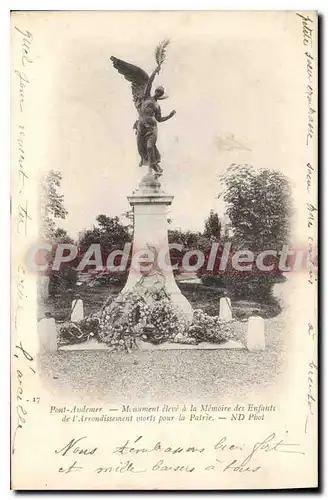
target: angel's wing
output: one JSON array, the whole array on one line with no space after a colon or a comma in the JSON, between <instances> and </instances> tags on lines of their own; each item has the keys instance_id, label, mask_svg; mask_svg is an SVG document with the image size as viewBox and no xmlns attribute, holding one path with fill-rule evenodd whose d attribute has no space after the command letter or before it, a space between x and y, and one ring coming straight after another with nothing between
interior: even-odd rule
<instances>
[{"instance_id":1,"label":"angel's wing","mask_svg":"<svg viewBox=\"0 0 328 500\"><path fill-rule=\"evenodd\" d=\"M133 98L136 107L138 108L141 100L143 96L149 80L149 76L145 71L138 67L132 64L128 63L113 56L109 57L112 61L114 66L118 71L121 74L131 83Z\"/></svg>"}]
</instances>

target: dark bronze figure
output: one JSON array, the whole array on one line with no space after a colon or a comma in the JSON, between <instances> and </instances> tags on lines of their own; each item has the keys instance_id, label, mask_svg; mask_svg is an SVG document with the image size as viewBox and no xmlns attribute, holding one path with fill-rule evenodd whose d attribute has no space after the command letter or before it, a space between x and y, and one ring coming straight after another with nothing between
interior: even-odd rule
<instances>
[{"instance_id":1,"label":"dark bronze figure","mask_svg":"<svg viewBox=\"0 0 328 500\"><path fill-rule=\"evenodd\" d=\"M141 159L139 166L148 165L150 170L154 172L157 177L161 175L163 171L159 164L161 157L156 145L157 139L157 122L163 122L169 119L175 115L175 110L171 111L168 116L162 116L160 107L158 101L168 98L164 94L164 88L160 86L156 88L152 97L151 94L151 88L156 75L160 72L161 67L165 59L166 48L169 42L165 41L158 45L155 52L155 57L157 66L150 76L143 70L137 66L126 62L113 56L110 58L114 66L131 84L134 103L138 112L139 116L133 127L137 136L137 145L139 154Z\"/></svg>"}]
</instances>

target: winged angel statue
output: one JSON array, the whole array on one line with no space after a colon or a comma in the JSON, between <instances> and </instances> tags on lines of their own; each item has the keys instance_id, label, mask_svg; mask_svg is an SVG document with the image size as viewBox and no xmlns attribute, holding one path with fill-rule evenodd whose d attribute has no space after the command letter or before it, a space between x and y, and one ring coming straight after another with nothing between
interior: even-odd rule
<instances>
[{"instance_id":1,"label":"winged angel statue","mask_svg":"<svg viewBox=\"0 0 328 500\"><path fill-rule=\"evenodd\" d=\"M161 175L163 171L159 165L161 158L160 154L156 146L157 138L157 122L163 122L169 119L175 115L175 110L171 111L168 116L162 116L160 107L158 101L168 98L164 94L164 88L161 86L157 87L152 97L151 94L151 88L156 75L159 73L166 56L166 49L169 41L165 40L158 45L155 51L155 57L157 66L150 76L143 70L139 67L112 56L111 57L114 66L131 84L134 103L139 116L133 127L137 136L137 145L139 154L141 158L139 166L148 165L157 178Z\"/></svg>"}]
</instances>

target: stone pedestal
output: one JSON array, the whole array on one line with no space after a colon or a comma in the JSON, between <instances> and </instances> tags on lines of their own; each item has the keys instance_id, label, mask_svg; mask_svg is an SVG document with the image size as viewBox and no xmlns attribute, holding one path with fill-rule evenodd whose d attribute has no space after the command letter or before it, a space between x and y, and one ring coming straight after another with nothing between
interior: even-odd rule
<instances>
[{"instance_id":1,"label":"stone pedestal","mask_svg":"<svg viewBox=\"0 0 328 500\"><path fill-rule=\"evenodd\" d=\"M137 190L128 196L128 200L134 211L134 236L131 266L127 282L122 293L130 291L137 286L139 290L155 289L164 285L166 290L171 296L172 303L179 307L186 320L191 320L193 313L191 305L182 294L175 281L170 260L168 240L168 224L167 220L169 207L173 200L173 196L169 195L162 191L160 183L152 173L147 173L143 178Z\"/></svg>"}]
</instances>

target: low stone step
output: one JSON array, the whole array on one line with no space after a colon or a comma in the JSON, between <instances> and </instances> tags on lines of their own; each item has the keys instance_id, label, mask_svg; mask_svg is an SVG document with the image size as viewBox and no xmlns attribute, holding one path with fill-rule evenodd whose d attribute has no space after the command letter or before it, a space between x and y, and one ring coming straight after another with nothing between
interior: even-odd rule
<instances>
[{"instance_id":1,"label":"low stone step","mask_svg":"<svg viewBox=\"0 0 328 500\"><path fill-rule=\"evenodd\" d=\"M151 342L138 341L138 346L140 351L169 350L210 350L217 349L215 350L236 349L245 349L245 346L240 342L230 340L224 343L216 344L207 342L203 342L196 345L167 342L157 345L149 343ZM92 339L83 343L58 347L60 351L87 350L111 350L112 348L103 343L98 342Z\"/></svg>"}]
</instances>

